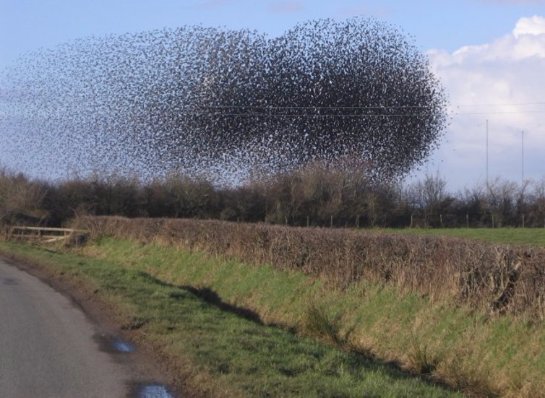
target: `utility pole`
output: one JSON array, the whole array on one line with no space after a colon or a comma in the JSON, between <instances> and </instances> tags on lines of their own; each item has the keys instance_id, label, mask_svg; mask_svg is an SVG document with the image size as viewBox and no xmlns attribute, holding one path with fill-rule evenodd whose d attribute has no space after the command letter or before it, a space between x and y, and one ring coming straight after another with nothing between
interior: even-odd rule
<instances>
[{"instance_id":1,"label":"utility pole","mask_svg":"<svg viewBox=\"0 0 545 398\"><path fill-rule=\"evenodd\" d=\"M486 119L486 183L487 189L489 186L489 128L488 119Z\"/></svg>"},{"instance_id":2,"label":"utility pole","mask_svg":"<svg viewBox=\"0 0 545 398\"><path fill-rule=\"evenodd\" d=\"M521 131L521 187L523 183L524 185L524 131Z\"/></svg>"},{"instance_id":3,"label":"utility pole","mask_svg":"<svg viewBox=\"0 0 545 398\"><path fill-rule=\"evenodd\" d=\"M524 131L521 131L521 199L523 211L524 211L524 196L523 198L524 192ZM526 227L525 226L525 216L523 212L522 217L522 228Z\"/></svg>"}]
</instances>

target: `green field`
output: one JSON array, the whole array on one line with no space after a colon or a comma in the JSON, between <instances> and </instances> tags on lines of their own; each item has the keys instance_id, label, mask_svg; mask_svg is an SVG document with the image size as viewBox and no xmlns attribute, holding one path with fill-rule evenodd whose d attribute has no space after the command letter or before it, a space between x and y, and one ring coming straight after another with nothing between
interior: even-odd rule
<instances>
[{"instance_id":1,"label":"green field","mask_svg":"<svg viewBox=\"0 0 545 398\"><path fill-rule=\"evenodd\" d=\"M416 235L422 235L443 236L482 240L494 243L523 245L527 245L545 247L545 228L453 228L408 228L406 229L381 229L378 231Z\"/></svg>"}]
</instances>

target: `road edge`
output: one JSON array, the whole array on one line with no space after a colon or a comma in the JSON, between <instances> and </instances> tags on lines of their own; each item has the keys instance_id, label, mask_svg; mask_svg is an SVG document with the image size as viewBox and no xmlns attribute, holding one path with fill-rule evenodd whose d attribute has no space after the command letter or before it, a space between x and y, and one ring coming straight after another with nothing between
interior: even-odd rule
<instances>
[{"instance_id":1,"label":"road edge","mask_svg":"<svg viewBox=\"0 0 545 398\"><path fill-rule=\"evenodd\" d=\"M69 300L73 305L79 309L93 326L106 335L119 337L134 344L137 348L134 359L137 363L131 364L130 367L136 370L138 374L149 374L149 377L144 377L128 386L128 397L137 396L137 386L143 382L161 383L166 385L175 397L194 398L204 398L208 396L191 388L183 381L184 376L175 365L167 357L160 355L158 350L136 331L124 328L126 321L118 309L112 304L107 302L96 295L96 291L81 279L73 278L62 272L56 272L52 269L52 265L31 257L13 253L0 248L0 259L12 266L38 279Z\"/></svg>"}]
</instances>

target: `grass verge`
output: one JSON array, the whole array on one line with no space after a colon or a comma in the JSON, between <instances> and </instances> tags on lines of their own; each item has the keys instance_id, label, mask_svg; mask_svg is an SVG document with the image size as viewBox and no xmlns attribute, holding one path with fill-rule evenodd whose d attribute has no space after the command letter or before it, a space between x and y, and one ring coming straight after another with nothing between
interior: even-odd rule
<instances>
[{"instance_id":1,"label":"grass verge","mask_svg":"<svg viewBox=\"0 0 545 398\"><path fill-rule=\"evenodd\" d=\"M174 285L189 285L201 290L212 292L224 302L253 311L264 323L276 323L324 341L368 353L387 361L395 361L411 371L425 374L447 382L454 388L475 396L489 396L536 397L545 396L545 353L542 348L545 341L545 329L541 320L512 316L491 316L446 300L437 300L412 293L402 293L394 287L369 283L365 281L353 283L344 290L333 289L326 281L291 270L281 271L271 266L252 266L236 261L156 244L142 244L131 241L105 238L85 247L81 252L87 256L109 260L127 269L138 270Z\"/></svg>"},{"instance_id":2,"label":"grass verge","mask_svg":"<svg viewBox=\"0 0 545 398\"><path fill-rule=\"evenodd\" d=\"M297 319L314 316L312 329L319 336L330 335L336 343L349 340L349 330L343 329L343 312L332 296L317 304L316 296L326 291L319 280L310 278L298 273L284 273L268 267L253 267L234 262L228 262L167 248L105 239L78 252L57 252L15 243L0 242L0 252L35 262L55 273L76 280L92 289L98 299L114 305L125 329L131 329L135 336L158 350L171 366L177 367L190 386L203 395L269 397L273 396L336 397L443 397L460 395L416 377L411 377L390 365L384 364L363 355L344 351L325 343L301 337L280 328L263 325L263 319L277 319L288 326L292 321L277 314L288 312ZM300 302L314 296L312 312ZM251 307L244 305L248 300L255 304Z\"/></svg>"}]
</instances>

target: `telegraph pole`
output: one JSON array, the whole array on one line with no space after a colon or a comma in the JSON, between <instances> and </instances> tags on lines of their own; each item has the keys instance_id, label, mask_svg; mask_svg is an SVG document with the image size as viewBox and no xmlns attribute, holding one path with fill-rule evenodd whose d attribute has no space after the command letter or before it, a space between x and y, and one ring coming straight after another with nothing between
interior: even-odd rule
<instances>
[{"instance_id":1,"label":"telegraph pole","mask_svg":"<svg viewBox=\"0 0 545 398\"><path fill-rule=\"evenodd\" d=\"M521 131L521 196L523 208L524 208L524 196L523 198L524 192L524 131ZM522 217L522 228L526 227L525 226L525 216L523 212Z\"/></svg>"},{"instance_id":2,"label":"telegraph pole","mask_svg":"<svg viewBox=\"0 0 545 398\"><path fill-rule=\"evenodd\" d=\"M488 119L486 119L486 183L487 189L489 186L489 128Z\"/></svg>"},{"instance_id":3,"label":"telegraph pole","mask_svg":"<svg viewBox=\"0 0 545 398\"><path fill-rule=\"evenodd\" d=\"M524 131L521 131L521 184L524 184Z\"/></svg>"}]
</instances>

